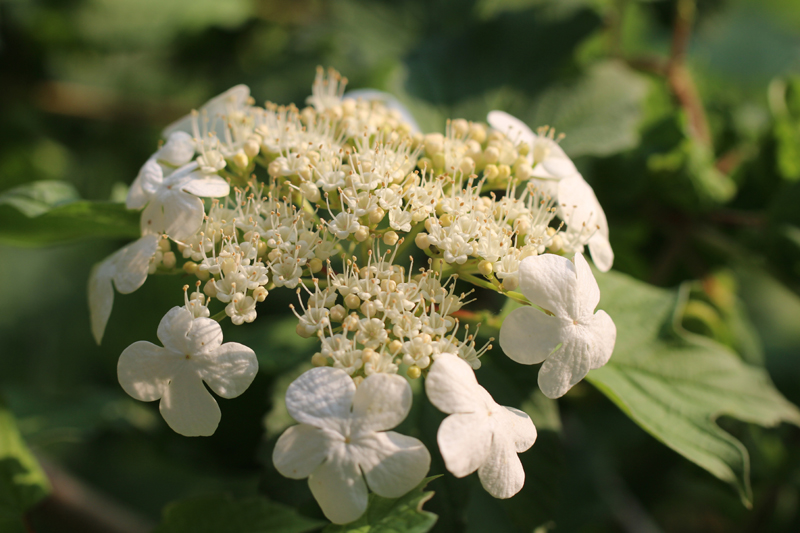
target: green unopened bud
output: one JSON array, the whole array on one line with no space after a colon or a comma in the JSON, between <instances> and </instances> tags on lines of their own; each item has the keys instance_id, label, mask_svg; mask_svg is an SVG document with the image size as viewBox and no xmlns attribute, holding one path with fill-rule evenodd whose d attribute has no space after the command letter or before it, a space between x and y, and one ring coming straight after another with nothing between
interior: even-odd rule
<instances>
[{"instance_id":1,"label":"green unopened bud","mask_svg":"<svg viewBox=\"0 0 800 533\"><path fill-rule=\"evenodd\" d=\"M415 365L411 365L407 370L407 376L411 379L418 379L421 375L421 369L417 366Z\"/></svg>"}]
</instances>

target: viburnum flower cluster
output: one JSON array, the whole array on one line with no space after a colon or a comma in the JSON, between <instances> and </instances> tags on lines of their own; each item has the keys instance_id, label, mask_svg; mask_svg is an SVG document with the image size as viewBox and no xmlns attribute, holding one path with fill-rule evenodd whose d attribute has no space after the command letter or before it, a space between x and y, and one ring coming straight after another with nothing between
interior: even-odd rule
<instances>
[{"instance_id":1,"label":"viburnum flower cluster","mask_svg":"<svg viewBox=\"0 0 800 533\"><path fill-rule=\"evenodd\" d=\"M283 288L296 292L297 335L319 339L312 366L289 387L285 406L298 423L279 438L272 456L277 470L289 478L307 479L312 492L330 521L347 524L366 510L368 489L384 497L399 497L419 484L429 471L430 453L419 440L391 431L406 418L412 403L410 380L423 378L429 402L447 414L436 439L447 469L459 478L477 471L482 484L495 498L510 498L522 488L525 474L517 455L531 448L537 431L524 411L498 405L475 378L493 339L479 345L477 328L470 318L488 290L524 304L506 317L498 335L502 351L521 364L543 363L538 382L545 395L555 399L610 358L616 335L614 323L604 311L594 312L600 298L597 283L582 253L587 246L597 269L607 272L613 261L605 215L592 190L547 127L534 133L524 123L500 111L490 112L487 124L459 119L448 121L445 133L423 134L393 98L373 91L346 95L344 77L319 69L305 108L272 104L257 107L246 86L236 86L167 128L163 145L146 161L129 190L127 208L141 210L141 237L95 267L88 283L93 334L99 344L112 310L114 291L133 293L153 274L178 274L194 278L184 288L183 305L168 310L157 330L163 348L142 340L128 347L119 358L118 377L124 390L141 401L160 401L161 414L172 429L186 436L212 435L220 419L219 406L203 384L225 399L243 394L258 371L256 353L239 343L223 343L220 322L251 323L270 292Z\"/></svg>"}]
</instances>

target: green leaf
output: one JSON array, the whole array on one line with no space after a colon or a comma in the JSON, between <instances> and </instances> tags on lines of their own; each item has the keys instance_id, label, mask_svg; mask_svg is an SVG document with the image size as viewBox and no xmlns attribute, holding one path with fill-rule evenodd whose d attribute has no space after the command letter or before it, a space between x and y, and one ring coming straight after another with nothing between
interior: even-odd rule
<instances>
[{"instance_id":1,"label":"green leaf","mask_svg":"<svg viewBox=\"0 0 800 533\"><path fill-rule=\"evenodd\" d=\"M647 84L644 78L619 62L607 61L593 66L581 77L573 81L556 84L543 93L535 102L523 119L527 123L535 127L548 125L567 135L560 144L571 157L587 155L605 156L637 146L639 141L638 129L642 118L642 109L647 90Z\"/></svg>"},{"instance_id":2,"label":"green leaf","mask_svg":"<svg viewBox=\"0 0 800 533\"><path fill-rule=\"evenodd\" d=\"M139 216L137 212L127 210L123 204L108 202L96 202L78 199L77 193L71 185L57 181L39 181L17 187L0 194L0 243L32 246L45 245L91 237L134 238L139 236Z\"/></svg>"},{"instance_id":3,"label":"green leaf","mask_svg":"<svg viewBox=\"0 0 800 533\"><path fill-rule=\"evenodd\" d=\"M602 297L600 307L611 315L617 326L618 336L613 356L606 366L590 372L587 379L605 394L640 426L657 439L722 480L735 485L745 505L749 506L752 498L749 476L749 455L743 444L715 424L718 416L728 416L767 427L785 421L800 425L800 411L777 391L764 369L746 364L738 355L714 341L685 331L679 324L679 317L688 296L688 285L677 292L656 288L615 272L598 276Z\"/></svg>"},{"instance_id":4,"label":"green leaf","mask_svg":"<svg viewBox=\"0 0 800 533\"><path fill-rule=\"evenodd\" d=\"M21 437L14 418L10 411L0 404L0 531L24 531L22 520L23 514L48 494L50 489L48 480L38 463L23 441Z\"/></svg>"},{"instance_id":5,"label":"green leaf","mask_svg":"<svg viewBox=\"0 0 800 533\"><path fill-rule=\"evenodd\" d=\"M193 498L171 503L164 509L162 522L153 533L217 533L225 531L240 533L300 533L317 529L322 526L324 522L304 517L288 506L270 501L261 497L251 497L239 500L224 496L207 496Z\"/></svg>"},{"instance_id":6,"label":"green leaf","mask_svg":"<svg viewBox=\"0 0 800 533\"><path fill-rule=\"evenodd\" d=\"M437 521L437 515L422 509L423 504L433 496L434 492L423 492L424 487L431 481L439 476L425 478L419 486L400 498L383 498L374 494L370 494L368 508L365 514L358 520L349 524L341 525L332 524L326 527L322 533L424 533L429 531Z\"/></svg>"}]
</instances>

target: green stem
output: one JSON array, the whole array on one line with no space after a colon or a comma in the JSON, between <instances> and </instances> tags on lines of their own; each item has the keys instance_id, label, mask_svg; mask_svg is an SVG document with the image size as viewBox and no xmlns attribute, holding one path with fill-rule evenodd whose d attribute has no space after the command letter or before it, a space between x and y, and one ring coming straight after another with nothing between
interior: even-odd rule
<instances>
[{"instance_id":1,"label":"green stem","mask_svg":"<svg viewBox=\"0 0 800 533\"><path fill-rule=\"evenodd\" d=\"M220 322L227 317L227 315L224 309L210 317L213 320Z\"/></svg>"}]
</instances>

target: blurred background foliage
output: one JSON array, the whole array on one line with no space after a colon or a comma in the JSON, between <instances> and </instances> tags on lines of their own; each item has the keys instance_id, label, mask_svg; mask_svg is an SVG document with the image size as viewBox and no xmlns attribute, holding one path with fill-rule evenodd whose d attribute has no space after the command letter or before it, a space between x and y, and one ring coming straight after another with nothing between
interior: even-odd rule
<instances>
[{"instance_id":1,"label":"blurred background foliage","mask_svg":"<svg viewBox=\"0 0 800 533\"><path fill-rule=\"evenodd\" d=\"M567 134L562 144L594 188L608 216L616 270L662 288L683 285L688 300L679 319L683 328L734 348L748 364L764 368L787 399L800 404L800 5L794 0L232 0L0 0L0 343L0 389L4 404L0 418L0 530L38 532L147 531L161 522L162 510L171 501L222 494L245 498L266 494L273 501L245 499L240 509L228 500L193 500L167 509L160 531L190 531L184 516L290 516L286 503L308 517L295 531L317 528L321 516L304 482L281 479L270 465L272 444L290 421L282 406L282 391L303 369L315 345L297 338L285 308L293 294L275 291L253 326L226 329L226 339L242 341L256 349L263 370L244 396L222 402L223 422L211 439L187 439L169 431L154 405L131 401L116 383L117 354L137 339L155 340L156 323L179 296L183 280L154 276L135 294L118 296L102 347L93 345L84 293L90 267L126 242L114 239L73 239L89 231L118 237L116 211L105 230L80 226L31 242L25 228L66 227L62 213L45 220L28 219L69 198L117 202L157 144L162 126L231 86L246 82L259 102L303 103L318 64L335 67L350 79L350 88L377 88L393 93L413 112L424 131L443 131L447 116L483 121L489 109L505 109L533 126L550 125ZM767 430L723 417L719 424L744 444L751 456L752 508L745 507L734 490L650 437L593 387L582 383L556 405L534 391L536 368L512 366L496 347L479 378L501 403L525 406L540 430L539 442L523 457L529 477L524 492L506 503L489 498L473 479L439 478L428 486L438 494L424 507L440 516L434 531L800 532L800 429L786 425ZM442 415L420 399L408 424L434 450L434 434ZM57 197L20 200L8 190L41 179L61 182ZM19 434L38 457L53 488L50 498L39 501L48 484L20 443ZM622 295L614 304L623 314L627 303ZM435 456L432 474L445 472Z\"/></svg>"}]
</instances>

